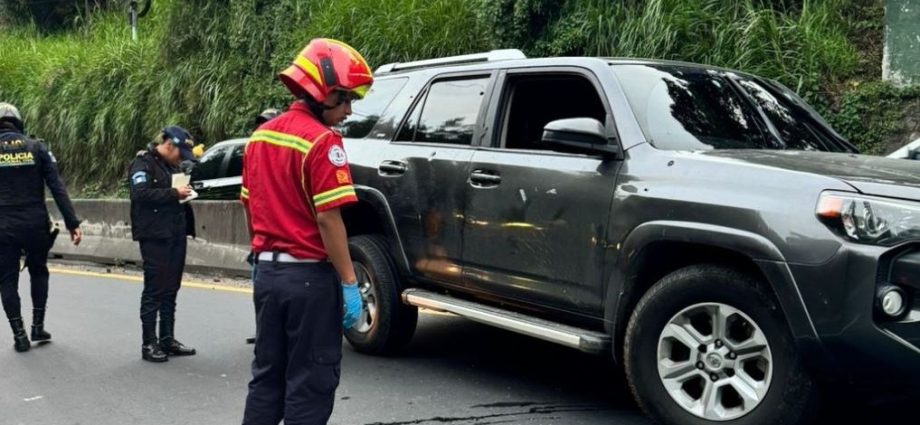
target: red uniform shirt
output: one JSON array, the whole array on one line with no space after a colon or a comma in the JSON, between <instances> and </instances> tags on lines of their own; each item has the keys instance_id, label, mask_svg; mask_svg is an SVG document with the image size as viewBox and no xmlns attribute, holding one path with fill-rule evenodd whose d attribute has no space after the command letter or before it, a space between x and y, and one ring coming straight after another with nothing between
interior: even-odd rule
<instances>
[{"instance_id":1,"label":"red uniform shirt","mask_svg":"<svg viewBox=\"0 0 920 425\"><path fill-rule=\"evenodd\" d=\"M245 148L241 198L248 215L252 233L252 250L257 253L275 251L284 252L301 259L327 259L327 254L316 221L316 213L357 202L357 197L353 186L341 135L325 126L315 118L303 102L295 102L288 111L262 125L253 133Z\"/></svg>"}]
</instances>

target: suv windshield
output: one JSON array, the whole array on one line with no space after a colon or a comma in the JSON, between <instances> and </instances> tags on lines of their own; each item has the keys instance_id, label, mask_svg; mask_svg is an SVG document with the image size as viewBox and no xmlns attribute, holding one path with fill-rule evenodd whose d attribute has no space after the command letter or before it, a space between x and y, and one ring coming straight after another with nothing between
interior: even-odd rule
<instances>
[{"instance_id":1,"label":"suv windshield","mask_svg":"<svg viewBox=\"0 0 920 425\"><path fill-rule=\"evenodd\" d=\"M838 135L812 110L788 89L777 84L750 77L708 69L670 65L629 64L611 66L618 79L646 137L657 148L671 150L756 149L780 149L843 152L855 152L852 146Z\"/></svg>"}]
</instances>

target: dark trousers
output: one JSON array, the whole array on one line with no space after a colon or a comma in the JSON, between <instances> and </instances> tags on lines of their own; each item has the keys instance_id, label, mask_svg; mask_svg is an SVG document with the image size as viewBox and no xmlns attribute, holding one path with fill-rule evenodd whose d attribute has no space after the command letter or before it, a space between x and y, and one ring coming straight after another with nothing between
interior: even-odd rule
<instances>
[{"instance_id":1,"label":"dark trousers","mask_svg":"<svg viewBox=\"0 0 920 425\"><path fill-rule=\"evenodd\" d=\"M140 240L140 248L144 273L144 286L141 298L140 313L141 322L146 326L155 326L158 312L160 321L174 321L177 295L180 288L185 264L187 245L186 237L172 239Z\"/></svg>"},{"instance_id":2,"label":"dark trousers","mask_svg":"<svg viewBox=\"0 0 920 425\"><path fill-rule=\"evenodd\" d=\"M46 224L23 228L20 232L12 233L6 230L0 238L0 296L4 310L8 319L21 318L21 302L18 292L18 286L20 267L20 259L24 251L30 259L31 292L33 308L46 308L49 286L49 275L47 267L48 245L50 236Z\"/></svg>"},{"instance_id":3,"label":"dark trousers","mask_svg":"<svg viewBox=\"0 0 920 425\"><path fill-rule=\"evenodd\" d=\"M263 261L257 264L254 285L254 300L257 323L257 332L252 373L243 421L243 425L277 425L283 418L285 425L325 425L332 413L335 393L339 383L342 352L342 329L343 299L337 275L329 263L279 263Z\"/></svg>"}]
</instances>

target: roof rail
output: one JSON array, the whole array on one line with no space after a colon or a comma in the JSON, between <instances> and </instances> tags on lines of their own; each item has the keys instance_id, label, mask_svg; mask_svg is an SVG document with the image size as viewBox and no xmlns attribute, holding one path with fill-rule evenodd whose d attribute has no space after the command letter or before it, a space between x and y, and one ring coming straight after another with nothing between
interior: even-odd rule
<instances>
[{"instance_id":1,"label":"roof rail","mask_svg":"<svg viewBox=\"0 0 920 425\"><path fill-rule=\"evenodd\" d=\"M382 74L402 70L423 68L437 66L454 65L520 59L526 59L525 54L517 49L503 49L501 50L493 50L488 52L431 59L399 63L400 62L386 64L381 66L376 69L375 74Z\"/></svg>"}]
</instances>

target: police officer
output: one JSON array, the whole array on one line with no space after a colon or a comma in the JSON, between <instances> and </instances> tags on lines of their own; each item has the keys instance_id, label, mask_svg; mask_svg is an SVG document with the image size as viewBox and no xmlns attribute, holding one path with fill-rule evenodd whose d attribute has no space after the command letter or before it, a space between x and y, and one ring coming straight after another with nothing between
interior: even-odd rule
<instances>
[{"instance_id":1,"label":"police officer","mask_svg":"<svg viewBox=\"0 0 920 425\"><path fill-rule=\"evenodd\" d=\"M184 269L188 236L195 236L193 211L188 203L179 202L191 197L194 191L188 186L172 187L173 174L181 174L180 163L196 161L193 139L186 130L177 126L170 126L163 129L152 144L145 150L139 152L130 166L131 207L132 237L139 242L144 272L144 286L141 298L140 314L142 325L142 359L157 363L167 361L169 356L195 355L197 350L182 345L174 336L176 301ZM159 314L159 339L155 330Z\"/></svg>"},{"instance_id":2,"label":"police officer","mask_svg":"<svg viewBox=\"0 0 920 425\"><path fill-rule=\"evenodd\" d=\"M267 108L255 117L254 121L256 129L263 124L278 116L281 112L277 109L273 108ZM251 252L249 259L248 257L247 260L253 268L252 271L252 281L255 282L255 276L254 259ZM246 338L246 344L255 344L255 336L251 336Z\"/></svg>"},{"instance_id":3,"label":"police officer","mask_svg":"<svg viewBox=\"0 0 920 425\"><path fill-rule=\"evenodd\" d=\"M283 419L286 425L325 425L333 411L335 391L339 382L343 328L353 327L362 312L363 306L348 248L346 231L339 208L357 201L341 137L332 127L345 119L351 112L351 102L365 94L373 82L372 71L360 54L345 43L328 39L317 39L310 42L295 60L279 77L288 89L298 98L285 113L261 126L251 137L246 147L241 198L246 209L256 260L254 299L257 321L257 337L243 424L277 424Z\"/></svg>"},{"instance_id":4,"label":"police officer","mask_svg":"<svg viewBox=\"0 0 920 425\"><path fill-rule=\"evenodd\" d=\"M28 256L32 273L33 324L31 336L34 341L48 340L52 336L44 330L45 311L48 294L48 270L46 264L50 237L44 187L48 186L69 231L74 244L78 245L82 238L80 225L66 189L59 176L55 160L44 144L25 136L22 117L17 109L9 103L0 103L0 294L4 310L10 322L14 336L14 349L20 353L30 350L30 341L25 331L21 311L21 302L18 294L19 260L23 251Z\"/></svg>"}]
</instances>

